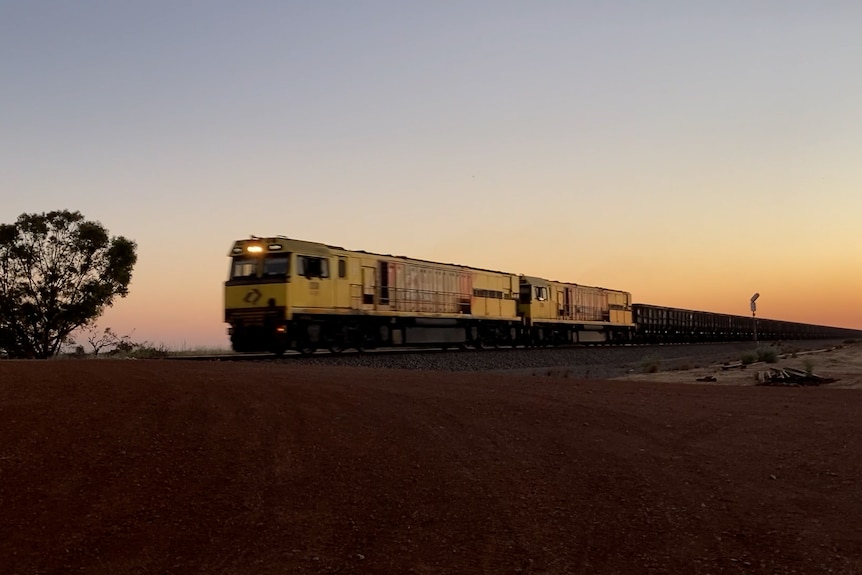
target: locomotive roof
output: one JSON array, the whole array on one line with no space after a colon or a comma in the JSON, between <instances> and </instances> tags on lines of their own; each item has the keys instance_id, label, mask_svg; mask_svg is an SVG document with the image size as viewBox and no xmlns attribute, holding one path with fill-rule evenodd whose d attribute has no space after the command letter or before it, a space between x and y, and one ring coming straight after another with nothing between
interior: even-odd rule
<instances>
[{"instance_id":1,"label":"locomotive roof","mask_svg":"<svg viewBox=\"0 0 862 575\"><path fill-rule=\"evenodd\" d=\"M276 236L262 237L252 236L247 239L239 240L235 243L255 241L286 241L319 249L323 248L352 253L357 253L381 257L407 260L429 264L455 266L459 268L492 273L517 276L522 280L532 284L541 282L548 283L553 282L573 286L589 288L620 293L630 293L626 291L602 287L600 286L589 286L572 282L566 282L522 274L519 274L497 270L493 270L460 264L432 261L413 257L379 253L362 250L351 250L338 246L304 240L295 239L284 236Z\"/></svg>"},{"instance_id":2,"label":"locomotive roof","mask_svg":"<svg viewBox=\"0 0 862 575\"><path fill-rule=\"evenodd\" d=\"M335 246L318 242L314 242L295 239L284 236L276 236L262 237L252 236L252 237L234 242L237 243L260 241L268 242L271 241L288 241L294 244L298 244L308 246L315 248L323 248L351 253L355 253L381 257L406 260L437 265L444 265L478 271L515 276L521 276L524 274L520 274L498 270L494 270L448 262L432 261L414 257L379 253L362 250L352 250L339 246Z\"/></svg>"},{"instance_id":3,"label":"locomotive roof","mask_svg":"<svg viewBox=\"0 0 862 575\"><path fill-rule=\"evenodd\" d=\"M556 280L550 280L538 277L522 275L521 279L531 284L544 283L556 283L570 286L574 286L583 288L596 289L606 291L621 293L628 293L627 291L602 287L600 286L592 286L571 282L567 282Z\"/></svg>"}]
</instances>

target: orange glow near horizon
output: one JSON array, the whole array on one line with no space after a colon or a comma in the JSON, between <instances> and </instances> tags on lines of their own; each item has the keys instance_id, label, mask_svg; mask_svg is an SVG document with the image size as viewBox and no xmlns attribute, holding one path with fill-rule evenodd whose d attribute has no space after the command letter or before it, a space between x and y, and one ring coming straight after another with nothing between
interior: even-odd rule
<instances>
[{"instance_id":1,"label":"orange glow near horizon","mask_svg":"<svg viewBox=\"0 0 862 575\"><path fill-rule=\"evenodd\" d=\"M595 285L632 292L633 302L745 316L750 316L749 299L756 290L759 294L757 317L862 330L862 306L847 304L858 300L862 287L862 277L847 276L837 261L825 261L805 274L792 267L780 268L774 265L765 271L754 265L747 269L728 260L715 259L705 265L676 267L671 260L637 259L623 251L597 265L578 270L578 266L560 262L550 254L526 259L522 256L510 266L501 264L508 260L505 252L487 251L482 258L479 249L471 247L454 256L438 253L438 259L468 265L476 261L475 266L512 271L587 285ZM102 327L110 327L122 334L131 334L136 341L145 341L175 349L206 348L229 348L229 340L223 320L223 285L229 260L220 249L203 260L211 267L206 271L176 269L154 281L145 263L134 280L129 297L117 301L98 323ZM404 250L390 249L388 253L408 253ZM192 291L176 286L195 286Z\"/></svg>"}]
</instances>

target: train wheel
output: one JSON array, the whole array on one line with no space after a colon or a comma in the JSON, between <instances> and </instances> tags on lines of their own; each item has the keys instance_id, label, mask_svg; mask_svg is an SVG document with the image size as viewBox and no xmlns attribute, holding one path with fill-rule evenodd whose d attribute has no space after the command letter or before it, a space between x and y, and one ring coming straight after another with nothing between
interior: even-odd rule
<instances>
[{"instance_id":1,"label":"train wheel","mask_svg":"<svg viewBox=\"0 0 862 575\"><path fill-rule=\"evenodd\" d=\"M485 334L484 335L480 335L475 339L473 343L473 347L478 350L486 350L494 348L493 338Z\"/></svg>"},{"instance_id":2,"label":"train wheel","mask_svg":"<svg viewBox=\"0 0 862 575\"><path fill-rule=\"evenodd\" d=\"M359 353L363 353L375 348L376 346L375 342L372 336L367 335L369 334L357 333L355 339L353 342L353 346Z\"/></svg>"},{"instance_id":3,"label":"train wheel","mask_svg":"<svg viewBox=\"0 0 862 575\"><path fill-rule=\"evenodd\" d=\"M537 333L536 341L534 347L543 348L547 347L548 343L545 330L540 328Z\"/></svg>"},{"instance_id":4,"label":"train wheel","mask_svg":"<svg viewBox=\"0 0 862 575\"><path fill-rule=\"evenodd\" d=\"M325 337L325 339L329 351L334 354L340 354L350 347L351 334L349 328L342 326L340 327L333 327L327 330Z\"/></svg>"},{"instance_id":5,"label":"train wheel","mask_svg":"<svg viewBox=\"0 0 862 575\"><path fill-rule=\"evenodd\" d=\"M305 343L299 346L298 349L299 353L304 356L308 356L313 355L316 351L316 346L309 342L310 343Z\"/></svg>"}]
</instances>

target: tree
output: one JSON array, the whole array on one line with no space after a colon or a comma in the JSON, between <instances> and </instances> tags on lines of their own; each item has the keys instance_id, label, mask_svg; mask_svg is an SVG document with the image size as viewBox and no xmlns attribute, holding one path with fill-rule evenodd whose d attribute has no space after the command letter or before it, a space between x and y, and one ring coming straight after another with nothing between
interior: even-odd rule
<instances>
[{"instance_id":1,"label":"tree","mask_svg":"<svg viewBox=\"0 0 862 575\"><path fill-rule=\"evenodd\" d=\"M87 220L78 212L64 210L38 214L21 214L15 224L0 224L0 349L5 349L10 357L25 358L45 358L55 355L71 332L92 322L111 306L116 296L126 297L136 259L136 243L123 237L110 237L101 223Z\"/></svg>"}]
</instances>

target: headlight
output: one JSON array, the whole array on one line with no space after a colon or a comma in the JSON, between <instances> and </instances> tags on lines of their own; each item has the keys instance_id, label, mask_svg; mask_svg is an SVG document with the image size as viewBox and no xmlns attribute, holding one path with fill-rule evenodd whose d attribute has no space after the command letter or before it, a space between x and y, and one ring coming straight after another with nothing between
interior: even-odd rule
<instances>
[{"instance_id":1,"label":"headlight","mask_svg":"<svg viewBox=\"0 0 862 575\"><path fill-rule=\"evenodd\" d=\"M259 253L263 251L263 247L256 245L251 245L253 246L249 246L246 248L249 253Z\"/></svg>"}]
</instances>

